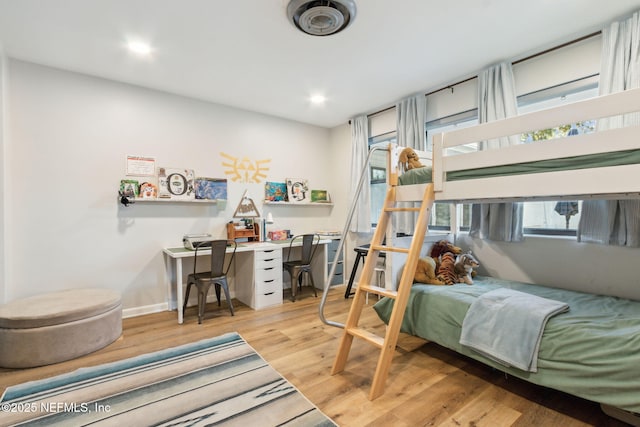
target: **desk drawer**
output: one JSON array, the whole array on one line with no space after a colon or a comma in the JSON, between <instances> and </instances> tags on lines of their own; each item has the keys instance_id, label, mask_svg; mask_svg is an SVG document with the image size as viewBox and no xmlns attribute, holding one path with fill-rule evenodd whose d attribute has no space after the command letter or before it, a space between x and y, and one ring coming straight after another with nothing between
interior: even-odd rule
<instances>
[{"instance_id":1,"label":"desk drawer","mask_svg":"<svg viewBox=\"0 0 640 427\"><path fill-rule=\"evenodd\" d=\"M255 300L255 308L259 309L271 306L281 305L283 301L281 288L279 291L271 291L264 293L257 293Z\"/></svg>"},{"instance_id":2,"label":"desk drawer","mask_svg":"<svg viewBox=\"0 0 640 427\"><path fill-rule=\"evenodd\" d=\"M270 259L260 260L256 260L255 265L255 270L276 269L282 269L283 267L281 258L272 258Z\"/></svg>"},{"instance_id":3,"label":"desk drawer","mask_svg":"<svg viewBox=\"0 0 640 427\"><path fill-rule=\"evenodd\" d=\"M272 260L277 259L280 263L282 260L282 248L276 248L274 249L269 249L255 252L255 256L256 264L260 261L267 260Z\"/></svg>"},{"instance_id":4,"label":"desk drawer","mask_svg":"<svg viewBox=\"0 0 640 427\"><path fill-rule=\"evenodd\" d=\"M282 271L279 265L276 267L270 267L258 269L255 270L255 282L256 284L268 281L275 281L279 283L283 282L282 281Z\"/></svg>"}]
</instances>

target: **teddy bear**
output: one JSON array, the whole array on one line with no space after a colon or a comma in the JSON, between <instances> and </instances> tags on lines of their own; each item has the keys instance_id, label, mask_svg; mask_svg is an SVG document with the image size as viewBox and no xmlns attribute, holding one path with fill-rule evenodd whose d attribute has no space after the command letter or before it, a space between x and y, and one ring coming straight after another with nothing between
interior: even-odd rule
<instances>
[{"instance_id":1,"label":"teddy bear","mask_svg":"<svg viewBox=\"0 0 640 427\"><path fill-rule=\"evenodd\" d=\"M417 263L416 270L414 276L413 283L420 283L438 285L444 285L444 283L436 278L436 263L434 259L427 256L428 257L419 258Z\"/></svg>"},{"instance_id":2,"label":"teddy bear","mask_svg":"<svg viewBox=\"0 0 640 427\"><path fill-rule=\"evenodd\" d=\"M419 160L417 153L410 147L405 147L402 151L399 156L399 160L401 167L402 171L407 171L412 169L424 167Z\"/></svg>"}]
</instances>

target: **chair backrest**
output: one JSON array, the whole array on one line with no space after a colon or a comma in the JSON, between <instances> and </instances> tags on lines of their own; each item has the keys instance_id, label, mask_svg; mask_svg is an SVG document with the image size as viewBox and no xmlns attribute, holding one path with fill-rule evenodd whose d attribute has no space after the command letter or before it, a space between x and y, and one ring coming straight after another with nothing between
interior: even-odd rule
<instances>
[{"instance_id":1,"label":"chair backrest","mask_svg":"<svg viewBox=\"0 0 640 427\"><path fill-rule=\"evenodd\" d=\"M302 238L302 243L301 260L302 264L310 264L316 251L320 238L319 234L304 234L302 235L298 235L293 237L291 241L290 246L288 257L288 261L291 253L291 249L294 244Z\"/></svg>"},{"instance_id":2,"label":"chair backrest","mask_svg":"<svg viewBox=\"0 0 640 427\"><path fill-rule=\"evenodd\" d=\"M211 277L218 277L226 275L234 259L237 247L237 243L235 241L221 240L211 240L213 241L208 241L202 246L210 247L211 251L210 264ZM233 249L229 262L226 268L224 266L226 253L228 245L232 245ZM197 271L197 252L200 246L196 246L196 250L194 264L194 275Z\"/></svg>"}]
</instances>

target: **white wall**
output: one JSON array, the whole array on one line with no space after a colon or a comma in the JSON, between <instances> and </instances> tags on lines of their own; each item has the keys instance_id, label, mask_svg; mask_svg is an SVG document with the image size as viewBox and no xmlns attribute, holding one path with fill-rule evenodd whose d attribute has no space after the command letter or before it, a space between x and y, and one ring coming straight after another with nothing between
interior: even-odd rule
<instances>
[{"instance_id":1,"label":"white wall","mask_svg":"<svg viewBox=\"0 0 640 427\"><path fill-rule=\"evenodd\" d=\"M330 130L129 85L10 59L8 95L10 111L6 135L6 203L3 213L8 225L3 241L10 250L5 254L6 276L5 301L47 291L77 287L105 287L122 291L125 309L162 306L166 302L165 267L161 251L164 246L180 246L183 234L209 232L218 237L226 236L225 225L230 219L245 188L261 210L265 184L245 184L229 182L229 200L224 211L210 205L160 204L135 204L126 208L116 202L119 180L125 178L125 157L130 154L156 157L157 166L193 168L198 176L225 177L220 152L252 159L271 159L266 180L283 182L286 177L307 178L312 188L329 190L337 207L265 207L264 212L272 211L275 221L273 228L289 228L295 233L342 227L332 219L332 211L345 202L340 199L343 180L333 172L334 162Z\"/></svg>"},{"instance_id":2,"label":"white wall","mask_svg":"<svg viewBox=\"0 0 640 427\"><path fill-rule=\"evenodd\" d=\"M597 294L609 295L640 300L640 280L637 273L637 261L640 257L640 249L577 242L573 237L525 236L524 242L518 243L495 242L472 239L465 233L460 235L456 243L466 250L471 249L481 264L478 273L501 278Z\"/></svg>"},{"instance_id":3,"label":"white wall","mask_svg":"<svg viewBox=\"0 0 640 427\"><path fill-rule=\"evenodd\" d=\"M5 120L7 106L6 76L6 65L7 61L1 45L0 46L0 301L4 301L6 289L6 270L5 261L6 243L5 236L6 222L4 213L5 209L5 200L7 184L6 169L6 165L7 157L5 147Z\"/></svg>"}]
</instances>

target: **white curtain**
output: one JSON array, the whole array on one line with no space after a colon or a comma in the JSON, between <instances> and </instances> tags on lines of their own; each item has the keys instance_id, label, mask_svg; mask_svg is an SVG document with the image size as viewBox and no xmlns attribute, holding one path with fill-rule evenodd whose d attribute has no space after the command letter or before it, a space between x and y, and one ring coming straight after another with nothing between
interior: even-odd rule
<instances>
[{"instance_id":1,"label":"white curtain","mask_svg":"<svg viewBox=\"0 0 640 427\"><path fill-rule=\"evenodd\" d=\"M426 149L425 141L426 105L426 97L423 93L402 100L396 104L397 132L397 141L399 146L422 150ZM413 234L418 213L414 212L399 212L394 214L393 218L394 222L394 230L396 233ZM401 207L415 206L416 202L402 202L397 205Z\"/></svg>"},{"instance_id":2,"label":"white curtain","mask_svg":"<svg viewBox=\"0 0 640 427\"><path fill-rule=\"evenodd\" d=\"M478 77L478 110L480 123L511 117L517 115L517 104L513 74L511 64L506 62L484 70ZM516 242L523 240L523 209L521 203L486 203L472 205L472 216L469 236L498 241ZM484 150L497 148L512 145L519 143L517 136L481 142L479 149Z\"/></svg>"},{"instance_id":3,"label":"white curtain","mask_svg":"<svg viewBox=\"0 0 640 427\"><path fill-rule=\"evenodd\" d=\"M368 144L368 117L365 115L351 119L352 153L350 196L350 200L354 200L357 195L358 199L349 231L360 233L371 233L370 195L370 185L368 169L359 196L356 194L357 186L366 164L369 149Z\"/></svg>"},{"instance_id":4,"label":"white curtain","mask_svg":"<svg viewBox=\"0 0 640 427\"><path fill-rule=\"evenodd\" d=\"M599 92L602 95L640 87L640 12L636 12L630 18L612 23L602 30L602 50ZM601 201L584 201L577 233L578 241L633 247L640 247L640 200L603 200ZM640 124L640 114L635 113L621 116L598 120L597 128L601 130Z\"/></svg>"}]
</instances>

